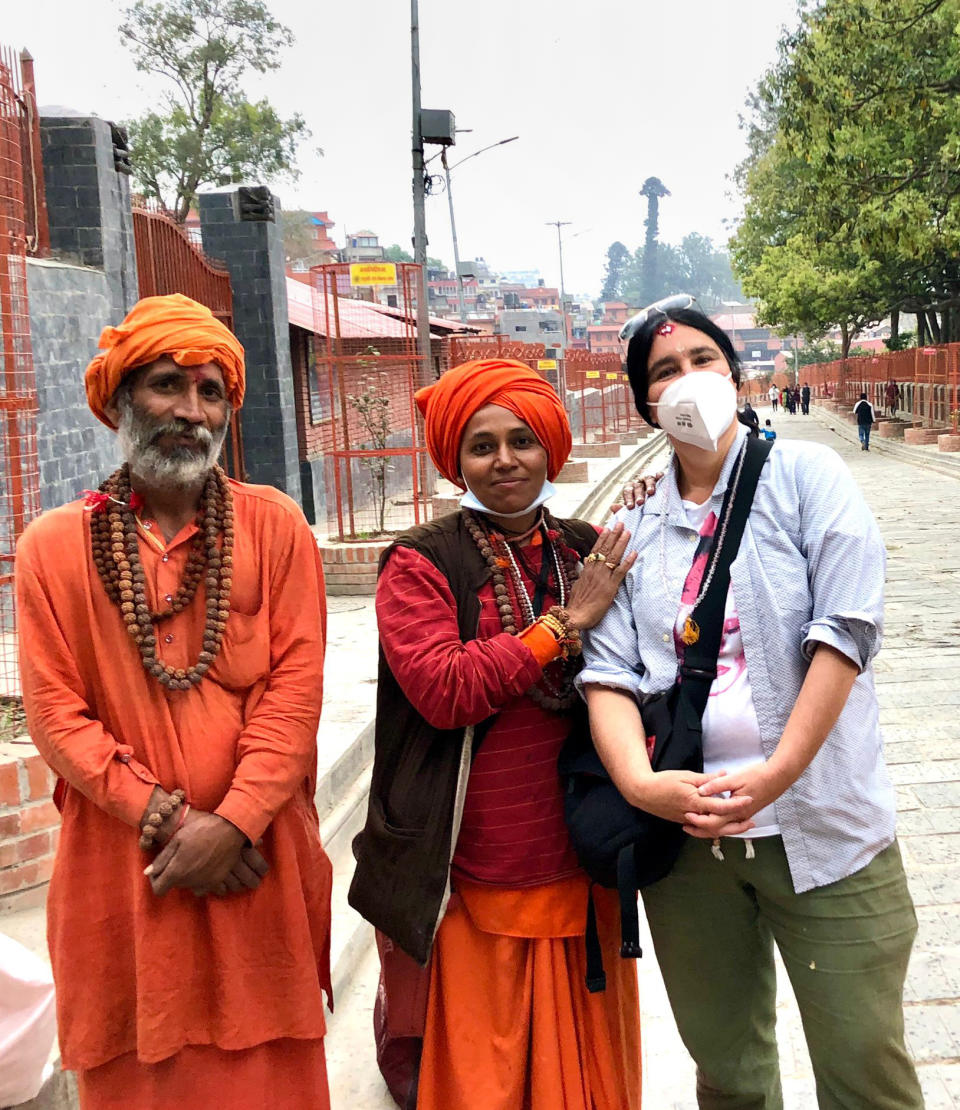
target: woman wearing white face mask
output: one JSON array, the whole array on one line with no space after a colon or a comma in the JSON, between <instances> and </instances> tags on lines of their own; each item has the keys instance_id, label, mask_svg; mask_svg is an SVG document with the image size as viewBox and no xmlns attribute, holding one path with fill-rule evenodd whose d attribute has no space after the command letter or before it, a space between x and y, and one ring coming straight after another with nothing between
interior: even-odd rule
<instances>
[{"instance_id":1,"label":"woman wearing white face mask","mask_svg":"<svg viewBox=\"0 0 960 1110\"><path fill-rule=\"evenodd\" d=\"M821 1108L905 1110L923 1105L915 1071L904 1046L902 991L916 920L894 834L894 793L883 762L871 662L881 644L885 552L875 523L843 461L825 446L779 439L763 465L731 574L717 665L702 719L703 771L652 771L638 701L673 684L686 652L701 634L690 613L706 593L725 539L724 494L738 483L748 435L735 409L740 365L728 337L681 295L650 307L625 325L630 382L641 416L664 429L674 448L673 464L646 505L620 514L637 558L606 617L585 637L585 666L578 680L586 694L596 749L618 789L633 806L682 826L687 835L672 871L641 891L655 947L680 1032L698 1067L697 1094L701 1109L782 1108L775 1034L774 942L781 952L800 1006Z\"/></svg>"}]
</instances>

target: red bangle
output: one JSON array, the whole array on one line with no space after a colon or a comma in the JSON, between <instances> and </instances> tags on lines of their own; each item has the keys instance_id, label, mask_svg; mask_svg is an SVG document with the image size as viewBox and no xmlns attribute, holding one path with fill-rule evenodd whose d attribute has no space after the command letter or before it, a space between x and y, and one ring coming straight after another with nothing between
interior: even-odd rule
<instances>
[{"instance_id":1,"label":"red bangle","mask_svg":"<svg viewBox=\"0 0 960 1110\"><path fill-rule=\"evenodd\" d=\"M179 830L183 824L188 811L189 811L190 807L188 803L184 802L180 807L180 814L175 828L172 835L175 835Z\"/></svg>"}]
</instances>

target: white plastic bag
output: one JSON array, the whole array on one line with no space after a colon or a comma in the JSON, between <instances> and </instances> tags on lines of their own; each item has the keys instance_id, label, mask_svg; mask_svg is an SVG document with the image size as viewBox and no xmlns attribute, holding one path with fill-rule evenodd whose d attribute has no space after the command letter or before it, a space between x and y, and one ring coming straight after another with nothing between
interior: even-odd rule
<instances>
[{"instance_id":1,"label":"white plastic bag","mask_svg":"<svg viewBox=\"0 0 960 1110\"><path fill-rule=\"evenodd\" d=\"M14 1106L37 1096L42 1085L55 1034L54 986L50 971L46 964L32 952L0 932L0 1107Z\"/></svg>"}]
</instances>

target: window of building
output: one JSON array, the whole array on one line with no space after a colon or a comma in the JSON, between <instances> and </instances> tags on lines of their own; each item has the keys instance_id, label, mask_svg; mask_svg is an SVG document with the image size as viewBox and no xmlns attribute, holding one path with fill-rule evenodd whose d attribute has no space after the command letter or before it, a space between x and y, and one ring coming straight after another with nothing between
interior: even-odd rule
<instances>
[{"instance_id":1,"label":"window of building","mask_svg":"<svg viewBox=\"0 0 960 1110\"><path fill-rule=\"evenodd\" d=\"M527 325L516 325L514 330L517 332L527 332Z\"/></svg>"}]
</instances>

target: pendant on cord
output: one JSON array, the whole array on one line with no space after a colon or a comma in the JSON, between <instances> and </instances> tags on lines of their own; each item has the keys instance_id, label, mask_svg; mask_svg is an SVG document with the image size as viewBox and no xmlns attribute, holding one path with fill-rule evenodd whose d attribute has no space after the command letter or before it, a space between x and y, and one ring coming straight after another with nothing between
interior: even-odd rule
<instances>
[{"instance_id":1,"label":"pendant on cord","mask_svg":"<svg viewBox=\"0 0 960 1110\"><path fill-rule=\"evenodd\" d=\"M685 620L681 637L682 642L686 645L690 646L697 643L700 637L700 629L697 623L688 615Z\"/></svg>"}]
</instances>

